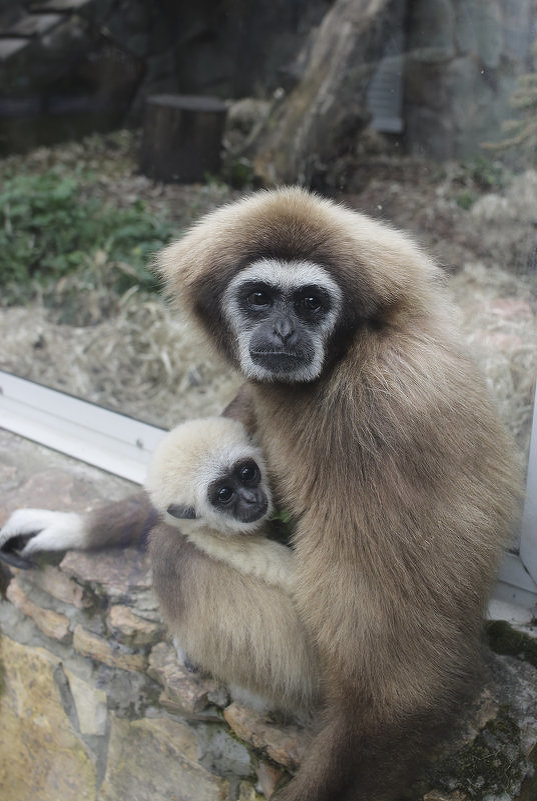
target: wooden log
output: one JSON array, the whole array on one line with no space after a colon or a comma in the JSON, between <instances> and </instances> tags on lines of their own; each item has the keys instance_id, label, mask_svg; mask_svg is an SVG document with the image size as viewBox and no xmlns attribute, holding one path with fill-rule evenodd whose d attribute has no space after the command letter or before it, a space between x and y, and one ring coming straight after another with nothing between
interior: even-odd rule
<instances>
[{"instance_id":1,"label":"wooden log","mask_svg":"<svg viewBox=\"0 0 537 801\"><path fill-rule=\"evenodd\" d=\"M203 181L208 174L217 174L220 168L220 158L227 107L224 101L211 97L168 94L149 97L146 101L141 158L141 168L144 173L153 179L165 182L179 182L183 183Z\"/></svg>"}]
</instances>

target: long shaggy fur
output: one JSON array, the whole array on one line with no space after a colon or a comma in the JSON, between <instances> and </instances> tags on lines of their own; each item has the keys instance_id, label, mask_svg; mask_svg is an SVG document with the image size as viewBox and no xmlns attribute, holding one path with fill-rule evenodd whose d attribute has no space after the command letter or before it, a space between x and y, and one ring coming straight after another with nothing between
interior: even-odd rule
<instances>
[{"instance_id":1,"label":"long shaggy fur","mask_svg":"<svg viewBox=\"0 0 537 801\"><path fill-rule=\"evenodd\" d=\"M258 259L305 260L322 265L341 288L343 298L340 325L328 347L324 369L317 382L293 385L251 383L249 417L255 420L278 497L296 521L297 608L319 650L323 671L325 706L323 723L296 778L281 794L282 801L385 801L400 792L425 744L466 695L475 673L482 616L502 547L511 530L518 490L511 445L497 420L482 383L452 327L453 313L433 264L408 238L384 225L294 188L262 193L212 213L182 240L165 249L159 263L170 293L226 357L238 367L238 355L220 303L226 288L239 271Z\"/></svg>"},{"instance_id":2,"label":"long shaggy fur","mask_svg":"<svg viewBox=\"0 0 537 801\"><path fill-rule=\"evenodd\" d=\"M318 698L319 684L316 655L290 594L279 587L213 556L192 542L177 529L160 524L151 532L149 548L152 562L154 586L165 621L190 660L226 683L239 686L264 699L269 707L294 714L309 714Z\"/></svg>"},{"instance_id":3,"label":"long shaggy fur","mask_svg":"<svg viewBox=\"0 0 537 801\"><path fill-rule=\"evenodd\" d=\"M262 260L278 260L280 270L299 262L319 265L340 288L341 306L336 326L324 344L324 361L319 379L305 383L251 382L227 411L258 432L276 499L294 517L296 570L295 607L284 591L268 586L258 595L254 579L213 560L171 529L154 536L151 547L156 588L169 621L202 628L209 652L217 642L219 663L228 659L240 681L248 682L251 670L276 698L289 666L289 644L303 627L319 655L322 678L323 710L318 729L296 778L279 794L279 801L389 801L400 793L426 748L466 698L475 676L482 616L504 542L510 535L520 492L510 443L493 412L482 382L452 326L454 312L444 293L437 268L408 238L385 225L294 188L259 194L214 212L161 254L159 268L175 301L231 364L241 369L240 352L221 299L241 271ZM80 546L101 545L145 533L154 520L146 497L113 506L88 521ZM205 612L189 618L188 598L195 591L204 598ZM240 651L256 650L253 664L232 660L234 637ZM63 531L42 532L43 542L73 544ZM25 526L24 520L5 527L2 542Z\"/></svg>"}]
</instances>

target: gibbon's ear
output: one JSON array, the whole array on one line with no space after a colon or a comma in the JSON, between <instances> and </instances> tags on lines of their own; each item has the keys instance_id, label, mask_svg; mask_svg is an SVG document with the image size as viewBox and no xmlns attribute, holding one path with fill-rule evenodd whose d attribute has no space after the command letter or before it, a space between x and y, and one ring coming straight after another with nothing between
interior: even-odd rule
<instances>
[{"instance_id":1,"label":"gibbon's ear","mask_svg":"<svg viewBox=\"0 0 537 801\"><path fill-rule=\"evenodd\" d=\"M173 517L180 519L197 519L196 509L192 506L188 506L180 504L172 504L166 508L167 513Z\"/></svg>"}]
</instances>

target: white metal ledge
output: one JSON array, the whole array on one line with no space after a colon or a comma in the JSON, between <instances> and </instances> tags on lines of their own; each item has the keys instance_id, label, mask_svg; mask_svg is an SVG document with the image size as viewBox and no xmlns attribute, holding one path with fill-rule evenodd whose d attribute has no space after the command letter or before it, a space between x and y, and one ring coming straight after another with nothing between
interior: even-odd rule
<instances>
[{"instance_id":1,"label":"white metal ledge","mask_svg":"<svg viewBox=\"0 0 537 801\"><path fill-rule=\"evenodd\" d=\"M23 437L140 484L144 483L147 464L150 456L165 431L161 429L25 379L0 371L0 426Z\"/></svg>"},{"instance_id":2,"label":"white metal ledge","mask_svg":"<svg viewBox=\"0 0 537 801\"><path fill-rule=\"evenodd\" d=\"M165 430L145 423L5 372L0 371L0 426L23 437L137 483L143 485L150 455L164 434ZM537 586L518 555L506 552L501 568L499 578L489 608L489 618L506 619L514 623L530 626L537 614ZM533 560L537 558L535 539L534 520L526 515L522 544ZM536 459L535 428L530 461ZM529 472L535 480L535 466Z\"/></svg>"}]
</instances>

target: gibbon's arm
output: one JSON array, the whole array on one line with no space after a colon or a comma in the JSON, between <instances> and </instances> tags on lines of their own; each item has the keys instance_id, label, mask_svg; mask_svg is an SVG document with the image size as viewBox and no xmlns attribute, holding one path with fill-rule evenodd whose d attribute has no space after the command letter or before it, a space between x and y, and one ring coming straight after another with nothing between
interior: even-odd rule
<instances>
[{"instance_id":1,"label":"gibbon's arm","mask_svg":"<svg viewBox=\"0 0 537 801\"><path fill-rule=\"evenodd\" d=\"M88 549L110 547L126 547L130 545L143 544L150 530L157 523L158 515L144 490L119 501L110 503L86 514L35 509L19 509L12 514L0 532L0 559L20 567L33 567L32 562L26 560L39 551L58 551L70 549Z\"/></svg>"},{"instance_id":2,"label":"gibbon's arm","mask_svg":"<svg viewBox=\"0 0 537 801\"><path fill-rule=\"evenodd\" d=\"M257 429L257 423L251 387L247 384L243 384L235 397L225 408L222 413L222 416L237 420L242 423L248 434L252 435L256 433Z\"/></svg>"},{"instance_id":3,"label":"gibbon's arm","mask_svg":"<svg viewBox=\"0 0 537 801\"><path fill-rule=\"evenodd\" d=\"M28 558L41 551L59 551L71 549L94 549L112 547L123 547L144 543L151 529L158 521L158 514L152 505L146 492L142 490L132 496L110 503L87 514L28 508L15 511L6 522L0 532L0 560L19 568L30 568L34 565ZM239 420L251 434L256 428L250 390L247 385L243 385L237 395L223 411L223 416Z\"/></svg>"}]
</instances>

